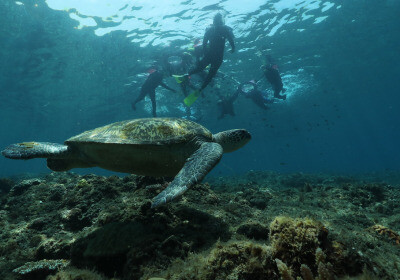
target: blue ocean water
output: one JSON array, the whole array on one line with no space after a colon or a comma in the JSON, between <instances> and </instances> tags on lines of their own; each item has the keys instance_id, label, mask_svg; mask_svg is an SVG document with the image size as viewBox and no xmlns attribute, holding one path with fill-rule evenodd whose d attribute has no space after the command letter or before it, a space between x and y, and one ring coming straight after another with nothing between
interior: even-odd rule
<instances>
[{"instance_id":1,"label":"blue ocean water","mask_svg":"<svg viewBox=\"0 0 400 280\"><path fill-rule=\"evenodd\" d=\"M202 37L217 11L223 14L227 25L232 27L237 45L235 54L230 54L226 48L224 60L213 86L209 86L193 107L194 115L200 123L214 132L235 128L247 128L254 137L248 145L232 154L226 154L212 174L242 173L251 170L272 170L282 172L319 172L352 173L400 169L400 113L400 82L397 76L400 72L400 3L394 0L378 1L357 0L351 1L310 1L306 0L254 1L191 1L97 1L13 1L6 0L0 2L0 147L23 141L42 141L62 143L66 139L83 131L116 121L151 116L151 105L148 99L137 105L138 111L132 111L130 104L136 97L149 69L164 54L176 49L185 50L193 46L195 40ZM234 104L237 115L218 120L216 88L225 95L233 94L237 86L232 80L243 82L260 77L262 65L267 54L272 56L279 66L288 99L270 105L268 110L263 111L241 95ZM158 114L163 117L185 117L183 95L157 88ZM0 157L0 177L18 174L49 172L43 159L24 161L13 161ZM170 87L179 88L172 77L164 80ZM76 172L107 174L100 170L74 170ZM261 82L262 89L271 89L265 80Z\"/></svg>"}]
</instances>

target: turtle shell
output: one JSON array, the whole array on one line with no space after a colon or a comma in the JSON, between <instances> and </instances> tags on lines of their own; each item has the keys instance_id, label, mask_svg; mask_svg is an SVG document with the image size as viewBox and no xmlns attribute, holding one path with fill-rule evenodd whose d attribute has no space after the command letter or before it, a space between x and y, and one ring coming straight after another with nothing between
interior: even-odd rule
<instances>
[{"instance_id":1,"label":"turtle shell","mask_svg":"<svg viewBox=\"0 0 400 280\"><path fill-rule=\"evenodd\" d=\"M211 141L212 137L211 132L202 126L194 122L188 120L176 118L144 118L142 119L129 120L113 123L108 125L84 132L65 141L66 144L71 143L88 142L95 143L130 144L150 144L159 145L189 141L198 136L205 138Z\"/></svg>"}]
</instances>

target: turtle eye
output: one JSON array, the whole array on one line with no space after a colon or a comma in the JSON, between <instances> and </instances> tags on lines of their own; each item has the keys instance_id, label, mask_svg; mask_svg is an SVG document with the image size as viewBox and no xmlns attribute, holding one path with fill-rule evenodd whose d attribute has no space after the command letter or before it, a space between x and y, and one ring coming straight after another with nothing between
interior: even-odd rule
<instances>
[{"instance_id":1,"label":"turtle eye","mask_svg":"<svg viewBox=\"0 0 400 280\"><path fill-rule=\"evenodd\" d=\"M251 135L247 130L243 129L238 129L237 132L237 136L239 140L240 141L245 140L249 140L251 139Z\"/></svg>"}]
</instances>

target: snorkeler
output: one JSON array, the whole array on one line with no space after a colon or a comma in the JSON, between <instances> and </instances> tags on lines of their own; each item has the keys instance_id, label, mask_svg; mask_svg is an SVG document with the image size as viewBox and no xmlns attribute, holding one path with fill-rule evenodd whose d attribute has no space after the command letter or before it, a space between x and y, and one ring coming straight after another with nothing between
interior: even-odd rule
<instances>
[{"instance_id":1,"label":"snorkeler","mask_svg":"<svg viewBox=\"0 0 400 280\"><path fill-rule=\"evenodd\" d=\"M231 96L229 97L222 97L218 100L217 105L217 106L219 113L218 120L224 118L225 115L228 114L232 116L235 116L235 113L233 105L234 102L237 98L241 90L240 91L238 87L237 91Z\"/></svg>"},{"instance_id":2,"label":"snorkeler","mask_svg":"<svg viewBox=\"0 0 400 280\"><path fill-rule=\"evenodd\" d=\"M164 56L163 61L163 66L166 70L169 76L178 77L182 77L180 76L187 72L189 68L192 64L192 57L190 53L184 52L179 52L177 53L171 53ZM190 79L185 79L181 80L177 79L182 91L184 96L187 97L189 88L194 90L196 89L191 83Z\"/></svg>"},{"instance_id":3,"label":"snorkeler","mask_svg":"<svg viewBox=\"0 0 400 280\"><path fill-rule=\"evenodd\" d=\"M247 82L240 84L237 91L243 94L246 98L250 98L257 106L265 110L269 108L265 105L273 103L273 99L268 97L266 93L267 92L260 91L257 86L256 82L252 80L252 81ZM246 88L250 88L248 89L246 91Z\"/></svg>"},{"instance_id":4,"label":"snorkeler","mask_svg":"<svg viewBox=\"0 0 400 280\"><path fill-rule=\"evenodd\" d=\"M161 86L173 92L176 92L176 90L169 87L165 84L163 82L163 72L160 71L156 69L152 69L152 71L144 83L141 88L140 94L132 104L132 109L136 111L136 104L142 100L143 100L146 95L149 95L150 98L152 103L152 111L153 117L157 117L156 110L156 106L155 89L159 86Z\"/></svg>"},{"instance_id":5,"label":"snorkeler","mask_svg":"<svg viewBox=\"0 0 400 280\"><path fill-rule=\"evenodd\" d=\"M262 70L264 75L268 81L271 84L274 91L274 97L280 99L286 100L286 96L285 94L281 95L280 92L285 93L286 89L283 88L283 84L282 81L277 64L273 63L272 60L271 56L267 56L268 61L267 65L261 67Z\"/></svg>"},{"instance_id":6,"label":"snorkeler","mask_svg":"<svg viewBox=\"0 0 400 280\"><path fill-rule=\"evenodd\" d=\"M204 90L211 81L216 74L223 61L224 49L226 40L228 40L231 46L231 53L235 52L234 36L231 28L225 25L221 14L217 13L214 17L212 26L208 27L205 33L203 40L203 49L204 55L195 68L189 72L189 74L185 75L184 78L188 78L188 76L198 73L202 71L209 65L210 65L209 71L199 90L195 91L185 99L185 104L190 107L198 97L203 89Z\"/></svg>"}]
</instances>

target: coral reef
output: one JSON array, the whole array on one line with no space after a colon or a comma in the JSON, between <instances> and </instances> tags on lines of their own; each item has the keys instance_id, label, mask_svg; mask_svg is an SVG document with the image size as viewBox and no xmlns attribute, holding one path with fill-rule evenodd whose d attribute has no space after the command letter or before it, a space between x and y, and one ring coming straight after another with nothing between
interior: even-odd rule
<instances>
[{"instance_id":1,"label":"coral reef","mask_svg":"<svg viewBox=\"0 0 400 280\"><path fill-rule=\"evenodd\" d=\"M208 280L223 279L237 279L248 280L275 279L292 280L296 279L313 280L316 274L316 279L328 280L347 275L356 275L362 273L361 256L344 254L344 250L338 252L333 249L332 241L328 240L328 230L319 222L308 218L298 219L282 216L278 216L270 223L269 232L269 242L264 243L258 243L243 241L229 242L225 244L218 243L208 256L197 260L198 265L195 276L184 269L190 264L184 263L176 266L164 275L168 279L204 279ZM346 267L344 263L353 264Z\"/></svg>"},{"instance_id":2,"label":"coral reef","mask_svg":"<svg viewBox=\"0 0 400 280\"><path fill-rule=\"evenodd\" d=\"M302 219L293 219L289 217L279 216L272 221L270 225L270 238L272 249L273 258L278 259L286 264L289 264L295 271L299 271L302 264L312 267L315 263L315 253L318 248L328 248L328 230L323 226L321 222L306 218Z\"/></svg>"},{"instance_id":3,"label":"coral reef","mask_svg":"<svg viewBox=\"0 0 400 280\"><path fill-rule=\"evenodd\" d=\"M7 193L13 186L14 185L14 181L8 178L0 178L0 195L3 191L3 193Z\"/></svg>"},{"instance_id":4,"label":"coral reef","mask_svg":"<svg viewBox=\"0 0 400 280\"><path fill-rule=\"evenodd\" d=\"M82 269L70 268L68 269L62 270L58 272L54 275L51 275L46 278L46 280L107 280L107 277L93 271Z\"/></svg>"},{"instance_id":5,"label":"coral reef","mask_svg":"<svg viewBox=\"0 0 400 280\"><path fill-rule=\"evenodd\" d=\"M247 224L240 225L237 230L236 232L245 236L250 239L259 240L267 240L269 236L269 232L268 227L265 226L259 223L245 223Z\"/></svg>"},{"instance_id":6,"label":"coral reef","mask_svg":"<svg viewBox=\"0 0 400 280\"><path fill-rule=\"evenodd\" d=\"M239 279L243 280L272 279L324 279L352 277L395 279L400 273L400 259L397 246L400 217L400 188L380 182L366 182L356 178L304 174L282 175L271 172L252 172L243 176L210 178L208 183L196 185L179 200L156 209L151 209L151 199L168 185L168 178L152 178L131 175L127 177L86 175L82 176L72 173L52 173L44 176L0 181L6 185L0 195L0 279L7 279L74 279L147 279L160 277L164 279ZM64 269L56 265L69 263L69 267ZM25 266L30 273L22 274Z\"/></svg>"},{"instance_id":7,"label":"coral reef","mask_svg":"<svg viewBox=\"0 0 400 280\"><path fill-rule=\"evenodd\" d=\"M400 245L400 235L396 232L382 225L377 224L377 225L372 226L370 229L376 232L380 235L384 235L385 236L389 239L393 241L396 245Z\"/></svg>"},{"instance_id":8,"label":"coral reef","mask_svg":"<svg viewBox=\"0 0 400 280\"><path fill-rule=\"evenodd\" d=\"M24 265L13 270L13 272L21 276L25 279L41 279L48 274L64 268L68 267L71 261L61 259L57 260L50 260L44 259L39 261L33 262L28 262L24 264Z\"/></svg>"}]
</instances>

